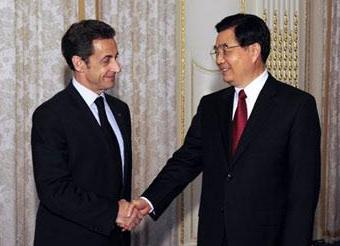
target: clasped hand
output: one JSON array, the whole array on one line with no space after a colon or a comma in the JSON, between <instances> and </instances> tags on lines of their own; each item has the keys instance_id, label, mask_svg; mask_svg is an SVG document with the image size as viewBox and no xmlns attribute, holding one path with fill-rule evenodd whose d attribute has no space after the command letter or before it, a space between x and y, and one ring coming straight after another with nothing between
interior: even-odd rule
<instances>
[{"instance_id":1,"label":"clasped hand","mask_svg":"<svg viewBox=\"0 0 340 246\"><path fill-rule=\"evenodd\" d=\"M126 201L125 199L121 199L118 203L119 205L119 209L118 214L116 220L116 224L120 227L121 227L123 231L129 230L129 231L135 228L149 212L151 208L147 202L144 199L141 198L134 200L131 202Z\"/></svg>"}]
</instances>

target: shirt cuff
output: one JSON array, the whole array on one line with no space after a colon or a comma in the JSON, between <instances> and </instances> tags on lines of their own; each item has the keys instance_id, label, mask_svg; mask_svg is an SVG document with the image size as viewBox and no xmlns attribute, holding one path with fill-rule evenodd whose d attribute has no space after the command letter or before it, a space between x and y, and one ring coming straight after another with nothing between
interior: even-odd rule
<instances>
[{"instance_id":1,"label":"shirt cuff","mask_svg":"<svg viewBox=\"0 0 340 246\"><path fill-rule=\"evenodd\" d=\"M149 212L149 214L154 213L154 208L152 204L147 198L142 196L143 197L139 197L142 199L146 201L150 207L151 208Z\"/></svg>"}]
</instances>

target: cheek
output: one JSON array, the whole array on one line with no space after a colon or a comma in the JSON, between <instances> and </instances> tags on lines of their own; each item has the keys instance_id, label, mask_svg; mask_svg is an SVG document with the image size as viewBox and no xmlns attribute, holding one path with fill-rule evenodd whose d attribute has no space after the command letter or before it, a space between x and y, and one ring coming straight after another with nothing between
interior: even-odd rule
<instances>
[{"instance_id":1,"label":"cheek","mask_svg":"<svg viewBox=\"0 0 340 246\"><path fill-rule=\"evenodd\" d=\"M110 71L109 68L103 67L102 69L101 67L99 74L100 72L101 76L107 76L105 75L109 74Z\"/></svg>"},{"instance_id":2,"label":"cheek","mask_svg":"<svg viewBox=\"0 0 340 246\"><path fill-rule=\"evenodd\" d=\"M230 52L231 53L227 54L226 59L231 63L235 63L240 59L240 55L238 53L230 51Z\"/></svg>"},{"instance_id":3,"label":"cheek","mask_svg":"<svg viewBox=\"0 0 340 246\"><path fill-rule=\"evenodd\" d=\"M244 70L245 67L246 69L247 64L247 60L242 58L243 57L237 56L235 56L230 59L230 63L231 63L233 68L240 71L237 72L243 72L245 71L241 71Z\"/></svg>"},{"instance_id":4,"label":"cheek","mask_svg":"<svg viewBox=\"0 0 340 246\"><path fill-rule=\"evenodd\" d=\"M228 57L227 58L227 62L231 67L233 69L237 69L235 68L239 67L240 63L237 57L235 56L230 56Z\"/></svg>"}]
</instances>

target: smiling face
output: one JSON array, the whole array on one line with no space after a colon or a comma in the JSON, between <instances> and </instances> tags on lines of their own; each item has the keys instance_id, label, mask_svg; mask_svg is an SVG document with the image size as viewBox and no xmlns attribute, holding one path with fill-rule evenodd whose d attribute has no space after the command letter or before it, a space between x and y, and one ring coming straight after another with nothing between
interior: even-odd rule
<instances>
[{"instance_id":1,"label":"smiling face","mask_svg":"<svg viewBox=\"0 0 340 246\"><path fill-rule=\"evenodd\" d=\"M250 46L241 47L235 37L234 28L229 28L219 33L216 39L215 47L221 47L226 43L228 47L234 47L229 49L224 49L224 52L220 52L220 53L216 58L216 62L222 74L224 81L235 87L239 87L243 88L259 75L259 63L260 47L257 43L249 45ZM265 67L262 66L262 72Z\"/></svg>"},{"instance_id":2,"label":"smiling face","mask_svg":"<svg viewBox=\"0 0 340 246\"><path fill-rule=\"evenodd\" d=\"M117 60L118 52L116 43L114 39L95 39L92 43L93 51L92 55L89 56L87 61L82 60L79 56L73 56L72 61L74 65L75 69L75 77L77 81L89 89L93 91L98 94L105 90L109 89L113 87L115 83L115 78L117 73L120 72L120 66Z\"/></svg>"}]
</instances>

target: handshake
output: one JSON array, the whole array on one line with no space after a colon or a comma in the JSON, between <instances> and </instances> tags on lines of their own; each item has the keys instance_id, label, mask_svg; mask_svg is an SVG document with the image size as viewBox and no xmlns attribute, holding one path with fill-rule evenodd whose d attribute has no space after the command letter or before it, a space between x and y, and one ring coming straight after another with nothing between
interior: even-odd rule
<instances>
[{"instance_id":1,"label":"handshake","mask_svg":"<svg viewBox=\"0 0 340 246\"><path fill-rule=\"evenodd\" d=\"M124 199L122 199L118 202L119 206L118 214L116 220L116 224L123 229L121 230L123 231L130 231L136 227L142 220L151 210L152 208L146 200L142 198L139 198L130 202L129 202Z\"/></svg>"}]
</instances>

